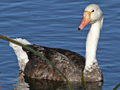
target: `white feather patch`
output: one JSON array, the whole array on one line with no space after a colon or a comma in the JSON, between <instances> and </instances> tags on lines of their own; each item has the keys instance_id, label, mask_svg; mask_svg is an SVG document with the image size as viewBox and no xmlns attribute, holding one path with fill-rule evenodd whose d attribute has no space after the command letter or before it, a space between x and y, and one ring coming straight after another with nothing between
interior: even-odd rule
<instances>
[{"instance_id":1,"label":"white feather patch","mask_svg":"<svg viewBox=\"0 0 120 90\"><path fill-rule=\"evenodd\" d=\"M21 46L15 44L10 42L9 45L11 47L12 47L18 59L19 66L22 71L24 71L24 69L26 65L26 64L29 60L28 61L28 57L26 53L22 48ZM24 39L18 38L12 40L15 40L25 45L31 45L31 43Z\"/></svg>"}]
</instances>

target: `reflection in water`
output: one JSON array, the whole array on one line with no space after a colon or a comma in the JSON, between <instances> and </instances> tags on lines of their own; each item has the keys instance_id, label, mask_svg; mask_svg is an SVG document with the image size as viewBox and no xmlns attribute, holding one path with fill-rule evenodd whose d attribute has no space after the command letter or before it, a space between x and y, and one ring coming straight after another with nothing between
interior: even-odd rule
<instances>
[{"instance_id":1,"label":"reflection in water","mask_svg":"<svg viewBox=\"0 0 120 90\"><path fill-rule=\"evenodd\" d=\"M46 80L36 79L25 77L21 79L20 79L18 83L17 83L12 86L14 86L16 87L12 90L60 90L69 89L69 88L66 82L58 81ZM102 87L103 83L101 82L96 82L94 83L86 83L86 90L102 90ZM81 82L70 82L72 86L73 89L79 89L77 90L83 89L83 86Z\"/></svg>"},{"instance_id":2,"label":"reflection in water","mask_svg":"<svg viewBox=\"0 0 120 90\"><path fill-rule=\"evenodd\" d=\"M12 85L16 87L12 90L30 90L29 87L28 83L26 83L24 78L20 78L22 79L19 79L19 82L15 84Z\"/></svg>"}]
</instances>

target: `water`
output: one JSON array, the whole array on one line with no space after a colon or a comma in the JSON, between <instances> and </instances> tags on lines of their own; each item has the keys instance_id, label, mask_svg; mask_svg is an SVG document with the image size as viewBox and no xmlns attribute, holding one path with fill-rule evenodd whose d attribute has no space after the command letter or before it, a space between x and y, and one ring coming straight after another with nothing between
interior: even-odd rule
<instances>
[{"instance_id":1,"label":"water","mask_svg":"<svg viewBox=\"0 0 120 90\"><path fill-rule=\"evenodd\" d=\"M37 0L33 1L25 0L1 0L0 3L0 31L1 35L4 35L13 38L19 37L24 38L31 42L32 44L36 44L44 46L54 47L68 49L76 52L81 54L81 55L85 56L85 46L86 38L90 25L87 25L82 31L78 31L77 28L80 23L82 19L83 13L84 8L88 5L92 3L94 3L98 4L101 8L103 12L104 18L104 23L103 28L101 32L100 38L98 46L97 57L99 64L104 76L104 80L103 85L100 89L105 90L112 90L116 85L120 83L120 62L119 64L120 56L120 23L120 9L119 0L102 0L98 1L94 0L80 0L82 1L74 0L76 1L70 0ZM22 90L29 90L29 85L23 80L16 79L19 77L19 68L17 59L15 54L12 49L12 48L9 47L9 43L1 39L0 40L0 72L1 70L0 76L0 80L2 88L2 90L19 90L21 89L17 87L21 87ZM61 86L63 86L63 83L61 83Z\"/></svg>"}]
</instances>

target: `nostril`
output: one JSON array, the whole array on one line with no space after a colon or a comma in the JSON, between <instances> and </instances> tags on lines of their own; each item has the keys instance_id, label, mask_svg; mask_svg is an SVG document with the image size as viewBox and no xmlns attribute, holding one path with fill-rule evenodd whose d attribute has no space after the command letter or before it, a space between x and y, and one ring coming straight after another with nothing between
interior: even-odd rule
<instances>
[{"instance_id":1,"label":"nostril","mask_svg":"<svg viewBox=\"0 0 120 90\"><path fill-rule=\"evenodd\" d=\"M78 30L81 30L80 26L79 28L78 26Z\"/></svg>"}]
</instances>

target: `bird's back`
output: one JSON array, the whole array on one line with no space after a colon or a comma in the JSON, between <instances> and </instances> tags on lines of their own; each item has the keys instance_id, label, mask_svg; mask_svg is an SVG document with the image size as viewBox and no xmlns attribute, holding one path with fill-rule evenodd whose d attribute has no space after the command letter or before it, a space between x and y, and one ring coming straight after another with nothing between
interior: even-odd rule
<instances>
[{"instance_id":1,"label":"bird's back","mask_svg":"<svg viewBox=\"0 0 120 90\"><path fill-rule=\"evenodd\" d=\"M42 47L44 46L34 45L28 45L32 48L40 53L45 57L51 61L67 78L70 81L81 81L81 71L83 71L85 64L85 58L78 54L74 52L68 50L56 48ZM28 63L26 65L24 72L25 75L29 77L43 79L55 80L64 81L64 78L59 74L57 70L56 70L47 62L33 53L25 49L23 49L27 54L29 59Z\"/></svg>"}]
</instances>

